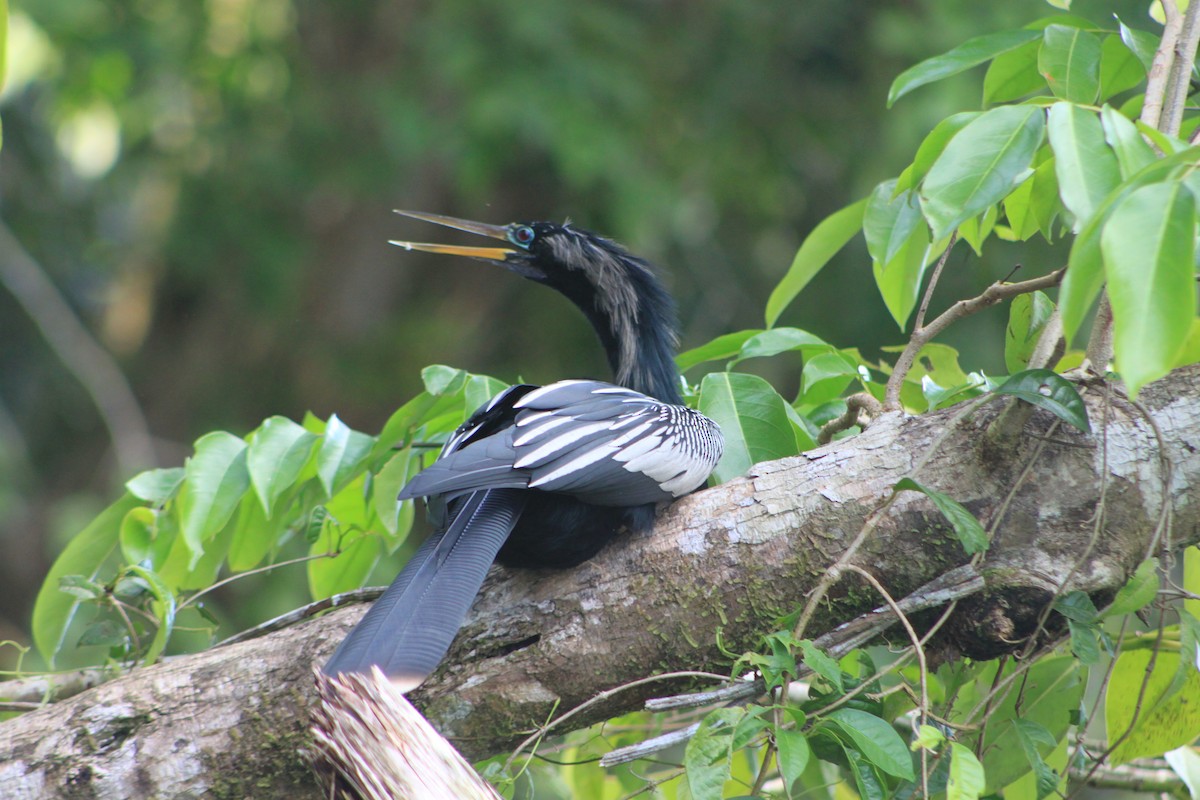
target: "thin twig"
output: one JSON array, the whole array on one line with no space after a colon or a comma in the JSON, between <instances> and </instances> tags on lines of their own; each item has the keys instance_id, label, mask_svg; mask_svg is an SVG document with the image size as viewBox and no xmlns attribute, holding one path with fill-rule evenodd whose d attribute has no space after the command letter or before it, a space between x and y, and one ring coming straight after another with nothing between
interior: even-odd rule
<instances>
[{"instance_id":1,"label":"thin twig","mask_svg":"<svg viewBox=\"0 0 1200 800\"><path fill-rule=\"evenodd\" d=\"M817 441L819 445L828 444L837 433L851 428L859 424L865 429L868 424L882 412L883 408L881 403L872 395L866 392L859 392L846 398L847 410L842 416L828 422L821 428Z\"/></svg>"},{"instance_id":2,"label":"thin twig","mask_svg":"<svg viewBox=\"0 0 1200 800\"><path fill-rule=\"evenodd\" d=\"M1056 270L1043 276L1016 283L993 282L982 294L970 299L958 301L927 325L915 327L907 345L898 358L887 384L884 405L884 411L901 411L900 394L902 385L918 354L923 347L953 323L988 307L1020 295L1054 287L1060 283L1066 268Z\"/></svg>"},{"instance_id":3,"label":"thin twig","mask_svg":"<svg viewBox=\"0 0 1200 800\"><path fill-rule=\"evenodd\" d=\"M153 441L146 420L129 384L113 358L90 334L37 262L23 247L9 228L0 222L0 280L30 317L53 352L82 385L92 400L108 430L120 475L129 476L156 463Z\"/></svg>"},{"instance_id":4,"label":"thin twig","mask_svg":"<svg viewBox=\"0 0 1200 800\"><path fill-rule=\"evenodd\" d=\"M958 238L957 228L951 235L945 249L940 257L924 293L914 323L914 331L921 329L924 325L926 315L933 293L952 250Z\"/></svg>"}]
</instances>

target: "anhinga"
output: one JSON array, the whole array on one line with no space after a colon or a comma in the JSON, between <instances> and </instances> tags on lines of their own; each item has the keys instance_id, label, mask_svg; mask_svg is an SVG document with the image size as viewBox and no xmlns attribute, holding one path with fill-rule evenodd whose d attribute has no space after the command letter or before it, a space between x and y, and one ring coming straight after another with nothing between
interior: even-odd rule
<instances>
[{"instance_id":1,"label":"anhinga","mask_svg":"<svg viewBox=\"0 0 1200 800\"><path fill-rule=\"evenodd\" d=\"M474 413L447 441L437 461L404 486L399 498L426 497L435 531L324 666L325 673L362 672L377 664L403 692L420 684L442 660L493 561L520 567L569 567L593 557L622 527L643 530L652 524L656 505L691 492L704 483L720 457L724 443L716 423L682 404L674 358L676 338L673 302L648 264L609 240L565 224L538 222L496 226L425 213L399 212L407 216L506 241L502 248L392 242L407 249L466 256L494 263L561 292L583 311L599 336L619 385L574 379L544 386L516 385L502 392Z\"/></svg>"}]
</instances>

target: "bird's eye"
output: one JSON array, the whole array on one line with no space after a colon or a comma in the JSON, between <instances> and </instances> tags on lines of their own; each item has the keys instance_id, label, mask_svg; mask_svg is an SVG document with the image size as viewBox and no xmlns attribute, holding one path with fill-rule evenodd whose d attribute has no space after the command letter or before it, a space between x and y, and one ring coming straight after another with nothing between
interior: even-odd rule
<instances>
[{"instance_id":1,"label":"bird's eye","mask_svg":"<svg viewBox=\"0 0 1200 800\"><path fill-rule=\"evenodd\" d=\"M530 226L524 225L517 225L512 228L509 233L509 237L512 242L523 247L528 247L533 241L536 235L534 231Z\"/></svg>"}]
</instances>

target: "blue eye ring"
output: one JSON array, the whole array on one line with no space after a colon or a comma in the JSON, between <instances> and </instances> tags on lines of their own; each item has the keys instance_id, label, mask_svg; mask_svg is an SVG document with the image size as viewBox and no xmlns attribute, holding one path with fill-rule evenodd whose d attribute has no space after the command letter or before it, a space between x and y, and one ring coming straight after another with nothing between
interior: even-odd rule
<instances>
[{"instance_id":1,"label":"blue eye ring","mask_svg":"<svg viewBox=\"0 0 1200 800\"><path fill-rule=\"evenodd\" d=\"M509 240L520 247L528 249L536 237L536 234L532 227L525 225L515 225L511 227L508 236Z\"/></svg>"}]
</instances>

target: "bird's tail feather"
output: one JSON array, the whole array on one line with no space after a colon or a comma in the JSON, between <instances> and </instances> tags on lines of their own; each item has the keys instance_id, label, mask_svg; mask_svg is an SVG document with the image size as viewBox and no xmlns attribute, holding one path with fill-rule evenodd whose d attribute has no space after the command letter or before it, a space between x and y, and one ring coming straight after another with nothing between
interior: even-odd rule
<instances>
[{"instance_id":1,"label":"bird's tail feather","mask_svg":"<svg viewBox=\"0 0 1200 800\"><path fill-rule=\"evenodd\" d=\"M452 509L448 526L430 537L342 643L322 669L328 674L367 672L375 664L405 690L416 686L435 669L446 653L498 552L519 518L528 493L519 489L479 490L462 499L458 509Z\"/></svg>"}]
</instances>

